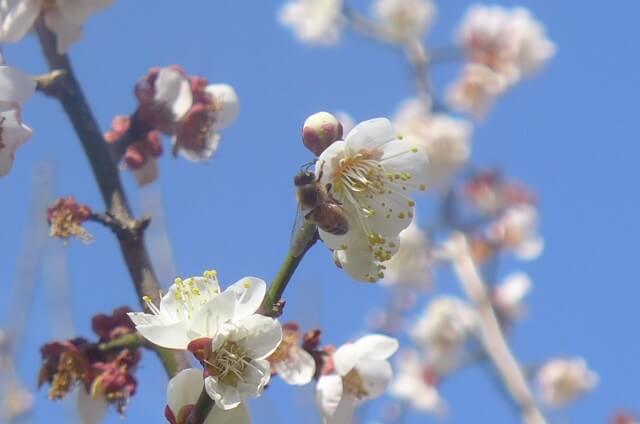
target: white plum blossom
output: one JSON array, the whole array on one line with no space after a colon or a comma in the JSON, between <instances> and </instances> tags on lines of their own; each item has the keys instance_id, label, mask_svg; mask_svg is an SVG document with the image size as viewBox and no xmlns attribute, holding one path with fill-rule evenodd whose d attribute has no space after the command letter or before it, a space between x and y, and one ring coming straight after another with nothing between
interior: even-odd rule
<instances>
[{"instance_id":1,"label":"white plum blossom","mask_svg":"<svg viewBox=\"0 0 640 424\"><path fill-rule=\"evenodd\" d=\"M417 344L423 348L427 355L427 362L438 374L443 375L455 368L459 362L461 352L469 337L477 333L477 316L473 308L463 301L457 298L448 296L439 296L429 304L422 315L410 330L410 335Z\"/></svg>"},{"instance_id":2,"label":"white plum blossom","mask_svg":"<svg viewBox=\"0 0 640 424\"><path fill-rule=\"evenodd\" d=\"M474 5L468 12L459 30L458 37L469 56L471 61L483 64L504 75L512 82L516 81L522 76L531 74L543 67L554 54L556 49L554 43L547 38L545 28L539 21L535 20L528 10L520 7L509 10L501 6Z\"/></svg>"},{"instance_id":3,"label":"white plum blossom","mask_svg":"<svg viewBox=\"0 0 640 424\"><path fill-rule=\"evenodd\" d=\"M206 346L201 360L205 368L204 386L206 391L219 407L226 410L235 408L248 397L257 397L261 395L271 376L270 364L267 359L278 347L282 339L282 328L277 320L262 315L254 314L241 318L234 312L235 301L232 297L213 305L217 299L223 299L223 294L209 304L204 314L202 309L193 321L200 334L212 334L213 336Z\"/></svg>"},{"instance_id":4,"label":"white plum blossom","mask_svg":"<svg viewBox=\"0 0 640 424\"><path fill-rule=\"evenodd\" d=\"M282 25L286 26L291 28L300 42L312 44L323 44L327 45L336 43L340 39L341 28L343 24L342 19L342 0L291 0L284 5L279 14L279 19Z\"/></svg>"},{"instance_id":5,"label":"white plum blossom","mask_svg":"<svg viewBox=\"0 0 640 424\"><path fill-rule=\"evenodd\" d=\"M414 219L407 229L402 230L399 236L399 248L397 252L389 261L385 263L385 276L383 282L398 288L415 288L424 290L431 287L433 279L433 271L434 259L430 251L427 238L424 232L416 223Z\"/></svg>"},{"instance_id":6,"label":"white plum blossom","mask_svg":"<svg viewBox=\"0 0 640 424\"><path fill-rule=\"evenodd\" d=\"M539 218L537 209L533 206L528 204L518 204L508 208L503 214L488 230L488 237L490 241L499 247L504 249L511 250L519 258L525 260L531 260L537 258L542 252L544 248L544 241L537 231Z\"/></svg>"},{"instance_id":7,"label":"white plum blossom","mask_svg":"<svg viewBox=\"0 0 640 424\"><path fill-rule=\"evenodd\" d=\"M151 97L148 101L155 121L157 121L158 129L166 133L172 133L175 129L175 125L184 117L191 107L193 103L193 98L189 81L184 73L174 67L162 67L158 72L152 87L148 87L142 83L138 86L137 90L138 96L142 103L147 100L145 94L149 93Z\"/></svg>"},{"instance_id":8,"label":"white plum blossom","mask_svg":"<svg viewBox=\"0 0 640 424\"><path fill-rule=\"evenodd\" d=\"M192 406L196 404L204 386L204 382L202 370L192 368L181 371L169 381L167 388L167 410L166 414L171 424L183 423ZM251 422L247 406L243 403L232 409L225 410L215 405L204 420L204 424L248 424Z\"/></svg>"},{"instance_id":9,"label":"white plum blossom","mask_svg":"<svg viewBox=\"0 0 640 424\"><path fill-rule=\"evenodd\" d=\"M234 88L227 84L209 84L204 89L206 100L195 104L186 115L172 140L175 151L185 158L195 162L200 162L210 160L218 149L221 138L220 131L231 125L238 115L239 109L239 102L237 94Z\"/></svg>"},{"instance_id":10,"label":"white plum blossom","mask_svg":"<svg viewBox=\"0 0 640 424\"><path fill-rule=\"evenodd\" d=\"M416 190L426 191L427 173L427 154L423 146L413 140L398 139L390 121L384 118L377 118L360 123L349 132L344 140L339 140L330 145L317 159L315 172L322 184L329 188L329 194L341 204L348 218L349 230L345 235L334 235L319 229L320 236L327 246L334 250L334 258L355 280L375 282L384 276L384 262L388 261L398 249L398 234L412 222L415 203L409 192Z\"/></svg>"},{"instance_id":11,"label":"white plum blossom","mask_svg":"<svg viewBox=\"0 0 640 424\"><path fill-rule=\"evenodd\" d=\"M456 110L474 115L478 119L483 118L487 113L497 97L503 94L510 87L510 82L508 78L485 65L476 63L469 63L464 68L461 75L455 83L449 87L447 94L447 101Z\"/></svg>"},{"instance_id":12,"label":"white plum blossom","mask_svg":"<svg viewBox=\"0 0 640 424\"><path fill-rule=\"evenodd\" d=\"M8 66L0 66L0 177L7 175L12 167L17 149L29 139L32 134L32 130L21 122L21 111L22 105L35 91L35 80L16 69Z\"/></svg>"},{"instance_id":13,"label":"white plum blossom","mask_svg":"<svg viewBox=\"0 0 640 424\"><path fill-rule=\"evenodd\" d=\"M396 398L407 401L412 408L418 411L440 415L446 414L447 408L446 404L442 398L436 385L438 376L435 372L428 367L417 351L413 350L404 350L399 353L396 363L398 370L389 388L389 393Z\"/></svg>"},{"instance_id":14,"label":"white plum blossom","mask_svg":"<svg viewBox=\"0 0 640 424\"><path fill-rule=\"evenodd\" d=\"M376 0L373 5L373 13L378 19L386 33L396 41L405 42L412 41L420 38L429 28L435 19L437 12L436 6L432 0Z\"/></svg>"},{"instance_id":15,"label":"white plum blossom","mask_svg":"<svg viewBox=\"0 0 640 424\"><path fill-rule=\"evenodd\" d=\"M580 358L559 358L548 361L537 371L537 381L541 396L543 401L549 405L555 407L563 406L571 402L592 389L598 384L598 375L589 369L584 359Z\"/></svg>"},{"instance_id":16,"label":"white plum blossom","mask_svg":"<svg viewBox=\"0 0 640 424\"><path fill-rule=\"evenodd\" d=\"M425 146L429 159L428 177L430 184L441 187L446 186L457 171L466 164L470 156L471 148L470 142L472 127L470 123L461 119L457 119L442 113L430 113L425 102L419 99L409 99L400 105L394 119L394 125L403 138L416 139Z\"/></svg>"},{"instance_id":17,"label":"white plum blossom","mask_svg":"<svg viewBox=\"0 0 640 424\"><path fill-rule=\"evenodd\" d=\"M338 348L333 355L332 359L335 369L335 373L321 376L318 381L316 389L316 402L323 418L324 424L351 424L356 407L367 400L378 397L383 394L392 378L393 372L390 363L386 360L398 350L398 343L396 339L382 335L373 334L365 336L353 343L346 344Z\"/></svg>"},{"instance_id":18,"label":"white plum blossom","mask_svg":"<svg viewBox=\"0 0 640 424\"><path fill-rule=\"evenodd\" d=\"M282 341L276 350L268 359L271 365L273 371L287 383L293 385L304 385L310 382L313 378L316 371L316 363L313 357L299 345L300 333L297 325L289 323L283 325L283 334Z\"/></svg>"},{"instance_id":19,"label":"white plum blossom","mask_svg":"<svg viewBox=\"0 0 640 424\"><path fill-rule=\"evenodd\" d=\"M185 279L177 279L166 294L162 298L159 306L154 305L148 297L144 299L152 313L128 313L130 318L136 326L137 331L150 342L159 346L171 349L185 350L191 341L200 337L213 337L214 333L208 333L204 322L209 312L209 308L226 307L226 312L230 312L229 320L235 318L239 319L247 317L255 313L262 301L266 292L266 284L262 280L251 277L243 278L222 292L219 285L215 271L206 271L202 277L193 277ZM200 320L194 323L195 318Z\"/></svg>"},{"instance_id":20,"label":"white plum blossom","mask_svg":"<svg viewBox=\"0 0 640 424\"><path fill-rule=\"evenodd\" d=\"M43 12L45 25L56 35L57 43L57 49L59 53L66 53L70 45L82 37L84 23L95 13L111 5L114 0L3 0L0 4L0 17L1 21L0 34L0 42L16 42L21 40L32 28L39 15Z\"/></svg>"},{"instance_id":21,"label":"white plum blossom","mask_svg":"<svg viewBox=\"0 0 640 424\"><path fill-rule=\"evenodd\" d=\"M523 302L527 294L531 291L532 285L530 278L526 274L519 272L508 275L494 290L492 294L494 306L500 317L509 321L513 321L519 319L525 312L526 308Z\"/></svg>"}]
</instances>

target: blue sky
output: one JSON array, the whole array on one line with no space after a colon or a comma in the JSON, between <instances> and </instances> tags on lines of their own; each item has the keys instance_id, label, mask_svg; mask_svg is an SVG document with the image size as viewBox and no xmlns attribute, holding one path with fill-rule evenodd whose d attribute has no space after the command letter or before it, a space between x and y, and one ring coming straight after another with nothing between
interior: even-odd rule
<instances>
[{"instance_id":1,"label":"blue sky","mask_svg":"<svg viewBox=\"0 0 640 424\"><path fill-rule=\"evenodd\" d=\"M398 103L413 93L408 71L401 54L350 34L335 48L313 48L301 45L276 20L278 1L165 1L121 2L88 22L84 39L71 48L71 57L101 126L107 129L114 115L130 112L134 106L132 84L152 66L179 63L189 72L234 85L242 103L237 123L224 132L222 144L215 160L205 166L163 156L159 183L139 191L128 173L122 176L137 212L142 212L144 201L161 196L177 273L184 276L200 274L204 269L218 269L223 284L230 284L246 274L271 279L286 251L295 210L292 175L311 158L298 139L304 117L319 110L345 110L358 120L391 115ZM480 165L499 165L508 173L535 188L539 196L546 247L543 257L532 263L505 261L502 271L525 270L534 280L529 317L517 327L512 339L515 352L527 364L558 355L582 355L601 376L601 386L567 411L552 415L556 422L601 423L618 407L640 410L638 390L640 346L637 335L639 280L634 251L640 238L639 204L637 188L640 121L637 117L638 57L634 43L640 36L637 20L640 4L627 0L608 1L498 1L499 4L528 6L545 25L560 49L545 72L517 87L498 103L487 121L477 127L473 142L473 162ZM94 180L70 125L56 102L37 95L25 106L24 120L36 130L33 139L19 151L13 172L0 181L1 200L0 265L0 318L4 322L15 283L23 236L28 227L32 177L43 162L52 164L55 196L72 195L99 210L102 204ZM311 251L292 281L285 318L299 320L306 326L322 326L326 342L339 344L363 331L367 314L385 301L385 288L354 283L333 267L328 251L320 246ZM138 303L111 233L92 226L96 241L88 247L76 242L47 244L50 255L64 253L74 325L80 334L89 335L90 316L126 304L134 306ZM498 424L517 422L510 405L500 396L486 367L469 368L446 381L442 391L453 412L448 423L490 422ZM41 268L36 280L33 302L19 361L20 375L35 390L40 345L50 338L62 317L48 313L45 275ZM298 423L311 418L310 389L293 389L276 382L265 397L252 405L256 423ZM126 422L160 422L164 405L165 379L153 354L147 353L141 366L139 391L127 411ZM428 39L432 46L448 45L469 1L439 1L439 19ZM33 74L45 71L45 66L34 36L5 49L7 62ZM67 422L64 405L49 403L43 390L38 392L32 422ZM445 65L433 71L440 89L456 74L457 65ZM457 292L456 283L446 271L438 282L438 292ZM432 418L411 414L406 423L430 422ZM174 278L169 269L160 277L166 285ZM149 245L152 252L160 251L160 242ZM355 6L366 10L366 1L355 1ZM122 422L113 412L108 422ZM378 410L378 404L370 409L372 420Z\"/></svg>"}]
</instances>

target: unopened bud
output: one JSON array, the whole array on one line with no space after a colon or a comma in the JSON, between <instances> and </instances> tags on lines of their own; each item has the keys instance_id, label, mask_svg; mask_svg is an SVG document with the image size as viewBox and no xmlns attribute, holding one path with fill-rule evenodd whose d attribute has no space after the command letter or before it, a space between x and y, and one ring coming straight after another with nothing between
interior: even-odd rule
<instances>
[{"instance_id":1,"label":"unopened bud","mask_svg":"<svg viewBox=\"0 0 640 424\"><path fill-rule=\"evenodd\" d=\"M341 139L343 134L343 127L339 120L333 115L327 112L318 112L308 117L304 123L303 128L303 144L317 156L318 156L332 144L336 141Z\"/></svg>"}]
</instances>

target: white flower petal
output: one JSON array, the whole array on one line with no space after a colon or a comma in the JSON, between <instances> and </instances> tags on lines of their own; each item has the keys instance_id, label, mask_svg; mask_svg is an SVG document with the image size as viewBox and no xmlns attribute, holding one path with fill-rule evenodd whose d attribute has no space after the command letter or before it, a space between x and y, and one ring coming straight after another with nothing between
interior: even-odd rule
<instances>
[{"instance_id":1,"label":"white flower petal","mask_svg":"<svg viewBox=\"0 0 640 424\"><path fill-rule=\"evenodd\" d=\"M108 405L105 398L101 396L95 400L85 389L81 384L76 390L77 394L76 407L79 419L81 424L97 424L103 421L103 420L106 415Z\"/></svg>"},{"instance_id":2,"label":"white flower petal","mask_svg":"<svg viewBox=\"0 0 640 424\"><path fill-rule=\"evenodd\" d=\"M35 79L27 75L15 68L7 66L0 66L0 102L7 106L0 110L14 109L17 105L21 105L33 95L35 91L36 85Z\"/></svg>"},{"instance_id":3,"label":"white flower petal","mask_svg":"<svg viewBox=\"0 0 640 424\"><path fill-rule=\"evenodd\" d=\"M215 402L218 407L224 410L232 409L240 405L242 399L240 393L237 388L219 382L216 377L208 376L204 381L205 389L209 395Z\"/></svg>"},{"instance_id":4,"label":"white flower petal","mask_svg":"<svg viewBox=\"0 0 640 424\"><path fill-rule=\"evenodd\" d=\"M41 10L41 0L9 0L6 6L7 13L2 20L2 29L1 40L4 42L16 42L22 39L32 27Z\"/></svg>"},{"instance_id":5,"label":"white flower petal","mask_svg":"<svg viewBox=\"0 0 640 424\"><path fill-rule=\"evenodd\" d=\"M534 237L526 240L514 249L514 254L518 257L524 260L531 260L536 258L540 256L544 249L544 242L543 238L539 237Z\"/></svg>"},{"instance_id":6,"label":"white flower petal","mask_svg":"<svg viewBox=\"0 0 640 424\"><path fill-rule=\"evenodd\" d=\"M282 328L279 322L274 319L260 315L251 315L241 321L242 326L247 330L249 335L244 343L247 350L247 354L252 358L259 359L265 358L275 351L279 345L282 339Z\"/></svg>"},{"instance_id":7,"label":"white flower petal","mask_svg":"<svg viewBox=\"0 0 640 424\"><path fill-rule=\"evenodd\" d=\"M148 341L158 346L169 349L182 350L186 349L191 339L187 335L187 328L185 322L177 322L169 325L137 325L136 330Z\"/></svg>"},{"instance_id":8,"label":"white flower petal","mask_svg":"<svg viewBox=\"0 0 640 424\"><path fill-rule=\"evenodd\" d=\"M243 403L232 409L226 410L216 407L214 407L205 420L204 424L251 424L251 418L247 406Z\"/></svg>"},{"instance_id":9,"label":"white flower petal","mask_svg":"<svg viewBox=\"0 0 640 424\"><path fill-rule=\"evenodd\" d=\"M312 380L315 373L316 365L314 358L309 353L303 349L295 347L292 351L284 360L277 362L273 364L274 368L280 377L287 383L291 385L304 385L308 383Z\"/></svg>"},{"instance_id":10,"label":"white flower petal","mask_svg":"<svg viewBox=\"0 0 640 424\"><path fill-rule=\"evenodd\" d=\"M321 413L325 417L329 417L334 415L343 396L343 388L341 376L333 374L335 375L329 375L321 376L318 380L316 388L316 403Z\"/></svg>"},{"instance_id":11,"label":"white flower petal","mask_svg":"<svg viewBox=\"0 0 640 424\"><path fill-rule=\"evenodd\" d=\"M398 340L388 336L377 334L373 334L362 337L354 343L362 353L362 358L373 360L385 360L394 354L397 350L399 346Z\"/></svg>"},{"instance_id":12,"label":"white flower petal","mask_svg":"<svg viewBox=\"0 0 640 424\"><path fill-rule=\"evenodd\" d=\"M359 361L355 367L362 379L364 387L367 392L367 398L370 399L381 396L385 391L391 380L393 373L392 367L388 361L382 360L374 360L364 359Z\"/></svg>"},{"instance_id":13,"label":"white flower petal","mask_svg":"<svg viewBox=\"0 0 640 424\"><path fill-rule=\"evenodd\" d=\"M213 99L215 111L215 120L212 129L216 131L226 128L235 120L239 111L239 101L236 93L233 87L227 84L212 84L206 87L205 91L211 95Z\"/></svg>"},{"instance_id":14,"label":"white flower petal","mask_svg":"<svg viewBox=\"0 0 640 424\"><path fill-rule=\"evenodd\" d=\"M193 101L190 84L187 78L180 72L172 68L164 67L159 71L157 79L155 83L155 101L166 106L171 110L176 121L181 119L191 107Z\"/></svg>"},{"instance_id":15,"label":"white flower petal","mask_svg":"<svg viewBox=\"0 0 640 424\"><path fill-rule=\"evenodd\" d=\"M211 300L205 305L198 309L190 322L189 333L192 339L199 337L213 337L219 330L223 324L233 318L236 304L236 294L232 291L226 290Z\"/></svg>"},{"instance_id":16,"label":"white flower petal","mask_svg":"<svg viewBox=\"0 0 640 424\"><path fill-rule=\"evenodd\" d=\"M204 146L199 150L194 150L181 145L176 145L178 139L176 136L172 137L172 144L180 156L190 161L198 163L202 162L206 162L212 159L218 150L220 144L221 138L220 134L212 130L210 130L207 134L204 140Z\"/></svg>"},{"instance_id":17,"label":"white flower petal","mask_svg":"<svg viewBox=\"0 0 640 424\"><path fill-rule=\"evenodd\" d=\"M390 121L385 118L375 118L361 123L357 125L350 131L345 140L345 148L349 154L354 154L363 150L365 151L372 152L383 147L384 144L396 139L396 133Z\"/></svg>"},{"instance_id":18,"label":"white flower petal","mask_svg":"<svg viewBox=\"0 0 640 424\"><path fill-rule=\"evenodd\" d=\"M270 380L271 374L269 361L265 360L252 360L248 365L243 376L243 380L239 382L237 388L241 395L244 396L259 397Z\"/></svg>"},{"instance_id":19,"label":"white flower petal","mask_svg":"<svg viewBox=\"0 0 640 424\"><path fill-rule=\"evenodd\" d=\"M254 277L246 277L231 285L226 291L234 292L236 299L236 303L234 315L234 320L239 320L249 316L255 313L261 305L264 299L266 292L266 283L261 279Z\"/></svg>"},{"instance_id":20,"label":"white flower petal","mask_svg":"<svg viewBox=\"0 0 640 424\"><path fill-rule=\"evenodd\" d=\"M51 9L45 15L45 22L47 27L56 34L57 47L57 51L62 54L66 53L70 45L81 39L83 32L82 24L66 19L58 9Z\"/></svg>"},{"instance_id":21,"label":"white flower petal","mask_svg":"<svg viewBox=\"0 0 640 424\"><path fill-rule=\"evenodd\" d=\"M195 368L190 368L181 371L168 382L167 389L167 404L177 418L182 407L196 403L204 386L203 371Z\"/></svg>"}]
</instances>

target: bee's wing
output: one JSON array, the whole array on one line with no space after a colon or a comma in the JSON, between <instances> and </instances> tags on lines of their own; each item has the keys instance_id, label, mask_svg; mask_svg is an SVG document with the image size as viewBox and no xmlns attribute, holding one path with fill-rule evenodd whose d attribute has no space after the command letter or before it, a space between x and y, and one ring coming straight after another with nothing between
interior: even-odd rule
<instances>
[{"instance_id":1,"label":"bee's wing","mask_svg":"<svg viewBox=\"0 0 640 424\"><path fill-rule=\"evenodd\" d=\"M316 225L306 219L305 216L312 210L303 208L298 203L297 207L297 211L294 223L291 231L290 244L291 254L296 257L302 254L309 241L303 237L304 233L302 230L304 225Z\"/></svg>"}]
</instances>

